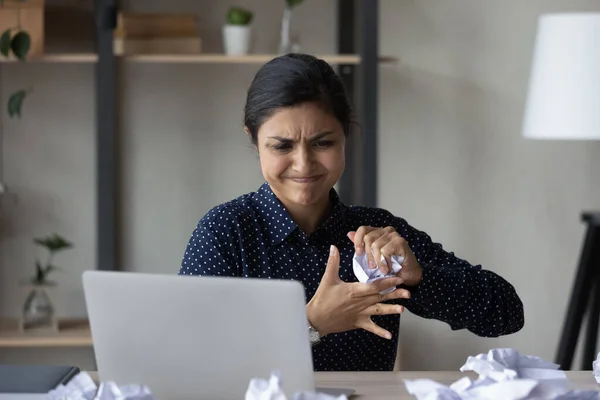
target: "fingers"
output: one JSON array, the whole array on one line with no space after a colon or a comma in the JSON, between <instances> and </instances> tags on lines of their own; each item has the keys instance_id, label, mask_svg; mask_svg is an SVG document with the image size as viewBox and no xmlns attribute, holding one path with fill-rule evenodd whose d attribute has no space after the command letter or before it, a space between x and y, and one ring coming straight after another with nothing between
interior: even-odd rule
<instances>
[{"instance_id":1,"label":"fingers","mask_svg":"<svg viewBox=\"0 0 600 400\"><path fill-rule=\"evenodd\" d=\"M356 232L350 232L349 236L353 233L353 239L351 239L354 243L356 252L359 256L362 255L365 250L364 238L366 234L376 229L376 228L368 226L360 226Z\"/></svg>"},{"instance_id":2,"label":"fingers","mask_svg":"<svg viewBox=\"0 0 600 400\"><path fill-rule=\"evenodd\" d=\"M357 328L361 328L365 330L373 333L383 338L387 339L391 339L392 336L390 332L382 328L376 324L368 317L362 318L357 321L356 326Z\"/></svg>"},{"instance_id":3,"label":"fingers","mask_svg":"<svg viewBox=\"0 0 600 400\"><path fill-rule=\"evenodd\" d=\"M384 302L384 301L400 299L408 299L412 296L411 295L409 291L405 289L397 289L389 293L383 294L378 294L376 298L374 295L372 301Z\"/></svg>"},{"instance_id":4,"label":"fingers","mask_svg":"<svg viewBox=\"0 0 600 400\"><path fill-rule=\"evenodd\" d=\"M354 298L365 297L372 297L373 295L377 295L381 292L397 286L403 284L403 279L396 277L392 277L388 278L380 279L371 283L349 283L349 293L350 297Z\"/></svg>"},{"instance_id":5,"label":"fingers","mask_svg":"<svg viewBox=\"0 0 600 400\"><path fill-rule=\"evenodd\" d=\"M336 246L332 245L330 248L330 253L324 274L322 280L323 281L334 282L338 282L342 279L339 278L339 270L340 258L339 251Z\"/></svg>"},{"instance_id":6,"label":"fingers","mask_svg":"<svg viewBox=\"0 0 600 400\"><path fill-rule=\"evenodd\" d=\"M364 312L368 315L386 315L399 314L404 311L404 307L399 305L377 303L365 309Z\"/></svg>"},{"instance_id":7,"label":"fingers","mask_svg":"<svg viewBox=\"0 0 600 400\"><path fill-rule=\"evenodd\" d=\"M374 252L376 252L376 258L379 253L379 260L381 260L381 256L383 256L384 260L380 262L380 268L385 275L391 271L392 264L391 257L392 255L405 257L405 247L406 241L396 233L391 234L379 239L373 244Z\"/></svg>"},{"instance_id":8,"label":"fingers","mask_svg":"<svg viewBox=\"0 0 600 400\"><path fill-rule=\"evenodd\" d=\"M363 240L364 244L364 249L366 253L368 260L369 268L374 269L380 266L380 254L377 249L372 246L377 240L387 235L387 231L384 229L378 229L369 232L365 235Z\"/></svg>"},{"instance_id":9,"label":"fingers","mask_svg":"<svg viewBox=\"0 0 600 400\"><path fill-rule=\"evenodd\" d=\"M369 294L378 294L389 289L397 287L403 283L403 279L395 277L386 278L377 280L369 284L368 283L369 289Z\"/></svg>"},{"instance_id":10,"label":"fingers","mask_svg":"<svg viewBox=\"0 0 600 400\"><path fill-rule=\"evenodd\" d=\"M348 232L347 236L350 240L350 241L354 242L356 233L356 231L350 231L352 232Z\"/></svg>"},{"instance_id":11,"label":"fingers","mask_svg":"<svg viewBox=\"0 0 600 400\"><path fill-rule=\"evenodd\" d=\"M373 294L365 298L365 305L370 307L375 304L385 302L390 300L403 299L408 299L412 296L408 290L399 288L389 293L382 294L380 293Z\"/></svg>"},{"instance_id":12,"label":"fingers","mask_svg":"<svg viewBox=\"0 0 600 400\"><path fill-rule=\"evenodd\" d=\"M373 241L370 246L374 261L376 267L380 269L383 274L387 274L390 270L391 262L389 258L382 262L382 249L387 245L388 245L393 238L389 232L380 236ZM369 241L369 235L364 239Z\"/></svg>"}]
</instances>

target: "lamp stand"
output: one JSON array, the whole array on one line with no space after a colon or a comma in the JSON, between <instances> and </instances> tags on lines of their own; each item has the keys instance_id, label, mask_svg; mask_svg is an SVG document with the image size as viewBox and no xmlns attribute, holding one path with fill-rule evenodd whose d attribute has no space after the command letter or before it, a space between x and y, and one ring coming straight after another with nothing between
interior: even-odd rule
<instances>
[{"instance_id":1,"label":"lamp stand","mask_svg":"<svg viewBox=\"0 0 600 400\"><path fill-rule=\"evenodd\" d=\"M581 363L581 369L589 371L595 358L600 312L600 212L585 212L581 214L582 221L587 224L587 230L575 278L559 344L555 362L564 370L570 370L577 344L584 315L587 310L587 327Z\"/></svg>"}]
</instances>

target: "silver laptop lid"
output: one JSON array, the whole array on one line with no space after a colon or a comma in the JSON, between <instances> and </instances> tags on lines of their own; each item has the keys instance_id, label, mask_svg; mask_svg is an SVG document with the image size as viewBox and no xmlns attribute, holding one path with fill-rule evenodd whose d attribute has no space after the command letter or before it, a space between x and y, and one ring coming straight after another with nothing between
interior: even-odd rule
<instances>
[{"instance_id":1,"label":"silver laptop lid","mask_svg":"<svg viewBox=\"0 0 600 400\"><path fill-rule=\"evenodd\" d=\"M314 390L314 374L305 313L305 293L301 283L292 281L246 278L180 276L126 272L86 271L83 275L83 285L100 380L126 384L133 383L146 384L157 398L182 399L242 399L250 381L254 377L268 378L272 371L280 371L286 396L302 390Z\"/></svg>"}]
</instances>

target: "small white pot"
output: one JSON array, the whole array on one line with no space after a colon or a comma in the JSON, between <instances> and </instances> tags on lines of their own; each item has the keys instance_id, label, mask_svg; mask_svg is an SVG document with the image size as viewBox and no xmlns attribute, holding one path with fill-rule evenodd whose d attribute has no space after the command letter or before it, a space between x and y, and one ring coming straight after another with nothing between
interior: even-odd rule
<instances>
[{"instance_id":1,"label":"small white pot","mask_svg":"<svg viewBox=\"0 0 600 400\"><path fill-rule=\"evenodd\" d=\"M251 26L233 25L224 25L223 28L224 49L226 54L235 56L248 54L250 45L251 33Z\"/></svg>"}]
</instances>

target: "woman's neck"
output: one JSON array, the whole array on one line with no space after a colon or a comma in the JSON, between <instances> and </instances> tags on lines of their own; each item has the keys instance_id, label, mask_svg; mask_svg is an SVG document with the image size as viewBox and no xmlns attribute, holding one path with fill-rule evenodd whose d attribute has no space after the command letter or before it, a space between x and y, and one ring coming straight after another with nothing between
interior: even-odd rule
<instances>
[{"instance_id":1,"label":"woman's neck","mask_svg":"<svg viewBox=\"0 0 600 400\"><path fill-rule=\"evenodd\" d=\"M331 211L331 202L328 197L316 204L308 206L300 206L296 204L288 205L284 204L293 221L299 226L302 231L308 235L312 234L329 215Z\"/></svg>"}]
</instances>

